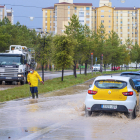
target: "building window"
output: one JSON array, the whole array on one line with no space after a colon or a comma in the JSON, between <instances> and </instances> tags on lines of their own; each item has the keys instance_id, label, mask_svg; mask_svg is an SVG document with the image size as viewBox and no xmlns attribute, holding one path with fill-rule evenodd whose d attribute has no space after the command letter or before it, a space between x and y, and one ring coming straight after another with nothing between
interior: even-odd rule
<instances>
[{"instance_id":1,"label":"building window","mask_svg":"<svg viewBox=\"0 0 140 140\"><path fill-rule=\"evenodd\" d=\"M111 26L108 27L111 28Z\"/></svg>"},{"instance_id":2,"label":"building window","mask_svg":"<svg viewBox=\"0 0 140 140\"><path fill-rule=\"evenodd\" d=\"M86 18L86 21L89 21L89 18Z\"/></svg>"},{"instance_id":3,"label":"building window","mask_svg":"<svg viewBox=\"0 0 140 140\"><path fill-rule=\"evenodd\" d=\"M49 22L52 23L52 21Z\"/></svg>"},{"instance_id":4,"label":"building window","mask_svg":"<svg viewBox=\"0 0 140 140\"><path fill-rule=\"evenodd\" d=\"M111 12L111 10L108 11Z\"/></svg>"},{"instance_id":5,"label":"building window","mask_svg":"<svg viewBox=\"0 0 140 140\"><path fill-rule=\"evenodd\" d=\"M109 20L109 23L111 23L111 20Z\"/></svg>"},{"instance_id":6,"label":"building window","mask_svg":"<svg viewBox=\"0 0 140 140\"><path fill-rule=\"evenodd\" d=\"M101 23L104 23L104 20L101 20Z\"/></svg>"},{"instance_id":7,"label":"building window","mask_svg":"<svg viewBox=\"0 0 140 140\"><path fill-rule=\"evenodd\" d=\"M86 15L89 15L89 13L86 13Z\"/></svg>"},{"instance_id":8,"label":"building window","mask_svg":"<svg viewBox=\"0 0 140 140\"><path fill-rule=\"evenodd\" d=\"M110 31L109 32L110 34Z\"/></svg>"},{"instance_id":9,"label":"building window","mask_svg":"<svg viewBox=\"0 0 140 140\"><path fill-rule=\"evenodd\" d=\"M52 13L52 11L49 12Z\"/></svg>"},{"instance_id":10,"label":"building window","mask_svg":"<svg viewBox=\"0 0 140 140\"><path fill-rule=\"evenodd\" d=\"M89 26L88 22L86 25Z\"/></svg>"},{"instance_id":11,"label":"building window","mask_svg":"<svg viewBox=\"0 0 140 140\"><path fill-rule=\"evenodd\" d=\"M110 14L109 17L111 17Z\"/></svg>"},{"instance_id":12,"label":"building window","mask_svg":"<svg viewBox=\"0 0 140 140\"><path fill-rule=\"evenodd\" d=\"M84 22L84 20L79 20L79 22Z\"/></svg>"},{"instance_id":13,"label":"building window","mask_svg":"<svg viewBox=\"0 0 140 140\"><path fill-rule=\"evenodd\" d=\"M77 13L74 14L77 15Z\"/></svg>"},{"instance_id":14,"label":"building window","mask_svg":"<svg viewBox=\"0 0 140 140\"><path fill-rule=\"evenodd\" d=\"M118 27L115 28L118 29Z\"/></svg>"},{"instance_id":15,"label":"building window","mask_svg":"<svg viewBox=\"0 0 140 140\"><path fill-rule=\"evenodd\" d=\"M104 28L104 25L101 25L101 28Z\"/></svg>"},{"instance_id":16,"label":"building window","mask_svg":"<svg viewBox=\"0 0 140 140\"><path fill-rule=\"evenodd\" d=\"M121 18L122 20L122 17Z\"/></svg>"},{"instance_id":17,"label":"building window","mask_svg":"<svg viewBox=\"0 0 140 140\"><path fill-rule=\"evenodd\" d=\"M118 24L118 22L115 23Z\"/></svg>"},{"instance_id":18,"label":"building window","mask_svg":"<svg viewBox=\"0 0 140 140\"><path fill-rule=\"evenodd\" d=\"M44 12L47 13L47 10Z\"/></svg>"},{"instance_id":19,"label":"building window","mask_svg":"<svg viewBox=\"0 0 140 140\"><path fill-rule=\"evenodd\" d=\"M101 17L104 17L104 15L101 15Z\"/></svg>"},{"instance_id":20,"label":"building window","mask_svg":"<svg viewBox=\"0 0 140 140\"><path fill-rule=\"evenodd\" d=\"M70 11L68 11L68 14L70 14Z\"/></svg>"},{"instance_id":21,"label":"building window","mask_svg":"<svg viewBox=\"0 0 140 140\"><path fill-rule=\"evenodd\" d=\"M77 7L75 7L75 10L77 10Z\"/></svg>"},{"instance_id":22,"label":"building window","mask_svg":"<svg viewBox=\"0 0 140 140\"><path fill-rule=\"evenodd\" d=\"M118 19L118 15L116 18Z\"/></svg>"},{"instance_id":23,"label":"building window","mask_svg":"<svg viewBox=\"0 0 140 140\"><path fill-rule=\"evenodd\" d=\"M127 28L130 29L130 27Z\"/></svg>"},{"instance_id":24,"label":"building window","mask_svg":"<svg viewBox=\"0 0 140 140\"><path fill-rule=\"evenodd\" d=\"M83 11L83 8L80 8L80 11Z\"/></svg>"},{"instance_id":25,"label":"building window","mask_svg":"<svg viewBox=\"0 0 140 140\"><path fill-rule=\"evenodd\" d=\"M120 23L122 24L122 20Z\"/></svg>"},{"instance_id":26,"label":"building window","mask_svg":"<svg viewBox=\"0 0 140 140\"><path fill-rule=\"evenodd\" d=\"M127 33L130 34L130 32Z\"/></svg>"},{"instance_id":27,"label":"building window","mask_svg":"<svg viewBox=\"0 0 140 140\"><path fill-rule=\"evenodd\" d=\"M47 21L44 22L47 23Z\"/></svg>"},{"instance_id":28,"label":"building window","mask_svg":"<svg viewBox=\"0 0 140 140\"><path fill-rule=\"evenodd\" d=\"M121 33L122 35L122 32Z\"/></svg>"},{"instance_id":29,"label":"building window","mask_svg":"<svg viewBox=\"0 0 140 140\"><path fill-rule=\"evenodd\" d=\"M55 28L55 26L52 27Z\"/></svg>"},{"instance_id":30,"label":"building window","mask_svg":"<svg viewBox=\"0 0 140 140\"><path fill-rule=\"evenodd\" d=\"M127 23L130 24L130 22Z\"/></svg>"},{"instance_id":31,"label":"building window","mask_svg":"<svg viewBox=\"0 0 140 140\"><path fill-rule=\"evenodd\" d=\"M90 7L86 7L86 10L90 10Z\"/></svg>"},{"instance_id":32,"label":"building window","mask_svg":"<svg viewBox=\"0 0 140 140\"><path fill-rule=\"evenodd\" d=\"M68 20L70 20L70 17L68 17Z\"/></svg>"},{"instance_id":33,"label":"building window","mask_svg":"<svg viewBox=\"0 0 140 140\"><path fill-rule=\"evenodd\" d=\"M47 28L47 26L44 27Z\"/></svg>"},{"instance_id":34,"label":"building window","mask_svg":"<svg viewBox=\"0 0 140 140\"><path fill-rule=\"evenodd\" d=\"M101 10L101 12L104 12L104 10Z\"/></svg>"},{"instance_id":35,"label":"building window","mask_svg":"<svg viewBox=\"0 0 140 140\"><path fill-rule=\"evenodd\" d=\"M119 28L122 29L122 27Z\"/></svg>"},{"instance_id":36,"label":"building window","mask_svg":"<svg viewBox=\"0 0 140 140\"><path fill-rule=\"evenodd\" d=\"M70 9L70 6L68 6L68 9Z\"/></svg>"},{"instance_id":37,"label":"building window","mask_svg":"<svg viewBox=\"0 0 140 140\"><path fill-rule=\"evenodd\" d=\"M84 17L84 12L79 12L79 17Z\"/></svg>"},{"instance_id":38,"label":"building window","mask_svg":"<svg viewBox=\"0 0 140 140\"><path fill-rule=\"evenodd\" d=\"M128 13L129 15L129 10Z\"/></svg>"}]
</instances>

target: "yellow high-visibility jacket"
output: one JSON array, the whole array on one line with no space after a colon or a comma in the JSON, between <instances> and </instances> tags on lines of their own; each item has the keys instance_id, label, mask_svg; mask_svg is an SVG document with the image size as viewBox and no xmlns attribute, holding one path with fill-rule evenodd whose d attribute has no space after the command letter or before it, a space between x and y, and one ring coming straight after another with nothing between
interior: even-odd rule
<instances>
[{"instance_id":1,"label":"yellow high-visibility jacket","mask_svg":"<svg viewBox=\"0 0 140 140\"><path fill-rule=\"evenodd\" d=\"M28 83L30 82L31 83L30 87L37 87L38 85L38 78L41 82L42 80L42 79L38 73L39 72L35 71L32 73L28 73L27 79Z\"/></svg>"}]
</instances>

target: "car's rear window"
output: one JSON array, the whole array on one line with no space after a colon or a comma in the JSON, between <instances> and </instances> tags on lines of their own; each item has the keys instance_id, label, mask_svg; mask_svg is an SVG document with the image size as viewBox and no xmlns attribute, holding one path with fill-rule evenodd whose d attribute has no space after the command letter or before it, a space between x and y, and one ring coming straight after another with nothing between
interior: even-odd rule
<instances>
[{"instance_id":1,"label":"car's rear window","mask_svg":"<svg viewBox=\"0 0 140 140\"><path fill-rule=\"evenodd\" d=\"M95 82L95 86L102 89L121 89L127 86L127 83L123 81L118 81L104 80L99 80Z\"/></svg>"},{"instance_id":2,"label":"car's rear window","mask_svg":"<svg viewBox=\"0 0 140 140\"><path fill-rule=\"evenodd\" d=\"M122 73L121 76L130 77L132 79L140 79L140 75L139 74L131 73Z\"/></svg>"}]
</instances>

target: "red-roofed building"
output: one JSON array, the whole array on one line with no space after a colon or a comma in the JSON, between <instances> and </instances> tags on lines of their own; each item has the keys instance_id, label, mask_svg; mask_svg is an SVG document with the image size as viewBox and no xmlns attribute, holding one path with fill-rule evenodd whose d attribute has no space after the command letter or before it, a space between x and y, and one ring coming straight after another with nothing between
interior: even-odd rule
<instances>
[{"instance_id":1,"label":"red-roofed building","mask_svg":"<svg viewBox=\"0 0 140 140\"><path fill-rule=\"evenodd\" d=\"M127 39L131 39L134 46L136 40L140 46L140 22L139 24L140 18L140 8L136 7L112 7L112 5L111 0L100 0L99 7L93 7L95 6L91 4L93 3L73 3L73 0L59 0L59 3L54 4L54 7L50 7L42 8L43 14L43 29L47 31L48 32L52 32L55 34L62 34L65 30L65 25L68 26L71 18L73 14L77 15L81 24L84 25L86 24L91 30L96 31L100 27L101 23L103 24L107 34L108 33L109 33L113 30L117 33L120 38L122 44L125 43L126 38Z\"/></svg>"}]
</instances>

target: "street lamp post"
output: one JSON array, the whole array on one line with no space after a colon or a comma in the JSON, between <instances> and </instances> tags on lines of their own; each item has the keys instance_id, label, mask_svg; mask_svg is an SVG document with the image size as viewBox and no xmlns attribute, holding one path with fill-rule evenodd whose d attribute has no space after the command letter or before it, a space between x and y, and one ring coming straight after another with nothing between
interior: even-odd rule
<instances>
[{"instance_id":1,"label":"street lamp post","mask_svg":"<svg viewBox=\"0 0 140 140\"><path fill-rule=\"evenodd\" d=\"M43 56L42 69L42 79L44 83L44 54ZM44 40L43 51L43 55L44 53L45 41L45 34L44 36ZM41 32L42 35L44 32Z\"/></svg>"}]
</instances>

